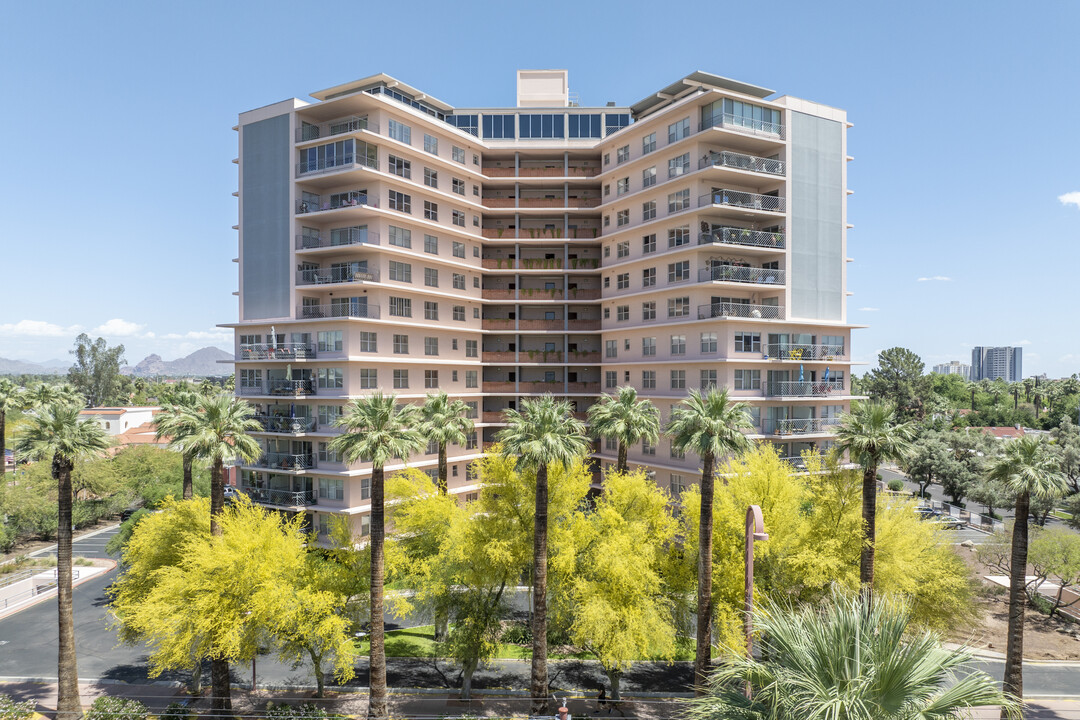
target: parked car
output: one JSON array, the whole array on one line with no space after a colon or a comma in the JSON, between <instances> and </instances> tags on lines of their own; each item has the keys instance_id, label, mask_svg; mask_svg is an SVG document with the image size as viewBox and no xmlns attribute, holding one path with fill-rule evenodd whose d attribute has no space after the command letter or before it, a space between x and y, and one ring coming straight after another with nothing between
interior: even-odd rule
<instances>
[{"instance_id":1,"label":"parked car","mask_svg":"<svg viewBox=\"0 0 1080 720\"><path fill-rule=\"evenodd\" d=\"M235 487L227 484L224 488L224 499L227 501L234 501L239 498L240 494Z\"/></svg>"},{"instance_id":2,"label":"parked car","mask_svg":"<svg viewBox=\"0 0 1080 720\"><path fill-rule=\"evenodd\" d=\"M131 518L133 514L142 508L128 508L124 510L120 513L120 521L125 522Z\"/></svg>"}]
</instances>

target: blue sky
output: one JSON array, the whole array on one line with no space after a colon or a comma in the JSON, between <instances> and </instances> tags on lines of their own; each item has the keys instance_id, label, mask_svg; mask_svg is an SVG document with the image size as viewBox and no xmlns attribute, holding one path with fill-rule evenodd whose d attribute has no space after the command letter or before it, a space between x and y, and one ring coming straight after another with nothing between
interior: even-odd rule
<instances>
[{"instance_id":1,"label":"blue sky","mask_svg":"<svg viewBox=\"0 0 1080 720\"><path fill-rule=\"evenodd\" d=\"M932 2L619 3L546 0L542 3L135 3L8 3L0 33L0 135L9 165L0 178L6 208L0 215L0 358L64 359L80 329L126 345L131 363L154 351L169 360L208 344L229 347L229 335L214 325L236 319L236 199L236 135L231 129L239 112L384 71L454 105L511 105L516 68L566 68L583 104L632 103L695 70L705 70L846 109L855 126L849 134L850 223L849 320L871 325L854 336L855 358L869 361L883 348L901 344L918 352L928 363L970 359L971 345L1024 344L1025 374L1067 375L1080 370L1080 334L1068 331L1075 323L1080 224L1078 3Z\"/></svg>"}]
</instances>

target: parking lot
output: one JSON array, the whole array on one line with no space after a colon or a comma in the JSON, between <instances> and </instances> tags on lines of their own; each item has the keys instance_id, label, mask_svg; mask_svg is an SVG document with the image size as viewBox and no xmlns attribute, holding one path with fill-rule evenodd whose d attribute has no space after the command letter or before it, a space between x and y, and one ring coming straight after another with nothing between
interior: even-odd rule
<instances>
[{"instance_id":1,"label":"parking lot","mask_svg":"<svg viewBox=\"0 0 1080 720\"><path fill-rule=\"evenodd\" d=\"M73 556L91 559L117 559L105 553L105 547L108 542L119 530L120 526L116 525L99 530L75 539L73 543ZM31 556L41 557L46 556L56 556L56 545L31 553Z\"/></svg>"}]
</instances>

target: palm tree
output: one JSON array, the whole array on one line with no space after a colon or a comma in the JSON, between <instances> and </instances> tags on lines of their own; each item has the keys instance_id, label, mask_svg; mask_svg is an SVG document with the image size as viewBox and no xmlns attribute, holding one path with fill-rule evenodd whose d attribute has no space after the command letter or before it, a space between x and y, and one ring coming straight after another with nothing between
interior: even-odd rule
<instances>
[{"instance_id":1,"label":"palm tree","mask_svg":"<svg viewBox=\"0 0 1080 720\"><path fill-rule=\"evenodd\" d=\"M862 510L863 522L863 540L860 557L860 583L868 601L872 596L875 550L876 524L877 470L882 462L901 459L908 454L916 433L916 426L910 422L899 422L895 407L891 403L871 402L857 403L850 412L842 415L836 430L836 447L841 452L846 452L852 460L858 462L863 468Z\"/></svg>"},{"instance_id":2,"label":"palm tree","mask_svg":"<svg viewBox=\"0 0 1080 720\"><path fill-rule=\"evenodd\" d=\"M738 651L711 677L707 695L690 701L688 720L709 720L732 717L759 720L778 718L823 718L839 720L906 720L914 718L968 717L970 708L1001 706L1009 715L1018 716L1019 700L1001 692L989 674L964 668L972 656L966 648L946 650L934 635L912 627L908 607L892 599L867 607L857 598L836 597L821 609L810 606L793 608L766 601L754 614L754 625L761 638L761 660L745 657Z\"/></svg>"},{"instance_id":3,"label":"palm tree","mask_svg":"<svg viewBox=\"0 0 1080 720\"><path fill-rule=\"evenodd\" d=\"M24 389L9 378L0 378L0 479L6 471L6 420L8 412L20 411L26 407L26 399Z\"/></svg>"},{"instance_id":4,"label":"palm tree","mask_svg":"<svg viewBox=\"0 0 1080 720\"><path fill-rule=\"evenodd\" d=\"M234 460L253 461L262 453L259 444L248 432L260 430L261 426L252 417L252 407L238 398L225 395L200 395L192 405L174 405L174 417L168 422L176 433L173 442L175 448L183 454L209 461L211 468L211 502L210 531L212 535L222 535L222 529L218 519L224 511L224 462ZM211 660L212 709L215 714L232 713L228 660L215 658Z\"/></svg>"},{"instance_id":5,"label":"palm tree","mask_svg":"<svg viewBox=\"0 0 1080 720\"><path fill-rule=\"evenodd\" d=\"M58 493L57 569L59 642L58 661L58 696L57 713L65 720L81 718L82 710L79 695L72 600L72 512L73 508L72 473L76 462L81 459L102 454L109 446L108 438L98 423L89 419L80 419L80 409L77 405L58 402L38 408L35 414L17 436L16 453L22 459L40 461L51 460L52 476L57 482Z\"/></svg>"},{"instance_id":6,"label":"palm tree","mask_svg":"<svg viewBox=\"0 0 1080 720\"><path fill-rule=\"evenodd\" d=\"M695 685L698 695L703 691L711 663L712 637L711 628L712 612L713 518L714 477L716 460L727 455L741 453L751 446L743 431L753 429L747 403L731 401L726 390L711 388L706 393L693 390L674 408L667 431L672 437L672 446L684 452L688 450L698 454L702 462L700 490L701 501L699 535Z\"/></svg>"},{"instance_id":7,"label":"palm tree","mask_svg":"<svg viewBox=\"0 0 1080 720\"><path fill-rule=\"evenodd\" d=\"M517 459L518 468L535 470L536 478L534 517L533 600L531 679L531 715L548 715L547 644L547 565L548 543L548 467L553 464L567 467L576 459L585 455L589 447L583 423L574 416L572 405L548 395L537 398L522 400L522 410L510 409L505 411L507 426L495 436L502 445L502 455Z\"/></svg>"},{"instance_id":8,"label":"palm tree","mask_svg":"<svg viewBox=\"0 0 1080 720\"><path fill-rule=\"evenodd\" d=\"M628 447L642 440L654 443L658 441L660 430L660 415L656 407L647 399L638 400L637 391L632 387L621 387L615 396L603 395L600 401L589 408L588 413L590 427L594 437L617 440L619 444L617 470L624 473L628 470L627 457Z\"/></svg>"},{"instance_id":9,"label":"palm tree","mask_svg":"<svg viewBox=\"0 0 1080 720\"><path fill-rule=\"evenodd\" d=\"M968 381L966 384L967 389L970 391L970 407L971 411L975 411L975 399L976 393L979 388L978 382L974 381Z\"/></svg>"},{"instance_id":10,"label":"palm tree","mask_svg":"<svg viewBox=\"0 0 1080 720\"><path fill-rule=\"evenodd\" d=\"M438 481L440 492L445 495L448 491L447 445L451 443L464 445L475 427L473 421L468 418L469 406L462 400L450 400L446 392L442 392L435 394L429 394L425 403L420 410L420 432L429 441L438 443Z\"/></svg>"},{"instance_id":11,"label":"palm tree","mask_svg":"<svg viewBox=\"0 0 1080 720\"><path fill-rule=\"evenodd\" d=\"M397 457L405 461L424 447L423 437L418 429L419 413L415 406L396 407L396 396L377 392L368 397L352 400L336 423L346 431L330 442L329 449L338 454L348 463L370 462L372 467L371 482L370 541L371 554L370 573L370 689L368 718L388 718L383 607L385 520L384 509L384 466Z\"/></svg>"},{"instance_id":12,"label":"palm tree","mask_svg":"<svg viewBox=\"0 0 1080 720\"><path fill-rule=\"evenodd\" d=\"M1026 378L1022 380L1022 384L1025 394L1025 402L1029 402L1031 398L1031 393L1035 386L1035 380L1032 378Z\"/></svg>"},{"instance_id":13,"label":"palm tree","mask_svg":"<svg viewBox=\"0 0 1080 720\"><path fill-rule=\"evenodd\" d=\"M1022 666L1026 576L1028 549L1028 521L1031 498L1051 498L1061 495L1067 488L1066 481L1059 473L1057 463L1039 436L1028 435L1009 442L1003 453L991 466L990 479L1004 483L1005 487L1016 496L1011 548L1009 610L1006 661L1003 685L1005 690L1019 697L1023 694Z\"/></svg>"},{"instance_id":14,"label":"palm tree","mask_svg":"<svg viewBox=\"0 0 1080 720\"><path fill-rule=\"evenodd\" d=\"M182 497L186 500L193 498L193 478L192 469L195 451L184 446L184 438L193 428L192 419L196 417L193 413L200 396L194 392L181 390L171 393L163 403L161 412L152 420L156 431L156 439L169 438L170 446L180 451L182 455L183 478Z\"/></svg>"}]
</instances>

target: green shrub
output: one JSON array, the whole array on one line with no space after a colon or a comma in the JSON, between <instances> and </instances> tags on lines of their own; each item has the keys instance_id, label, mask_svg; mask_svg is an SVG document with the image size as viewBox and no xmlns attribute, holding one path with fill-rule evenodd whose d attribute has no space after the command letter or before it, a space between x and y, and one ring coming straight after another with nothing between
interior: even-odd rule
<instances>
[{"instance_id":1,"label":"green shrub","mask_svg":"<svg viewBox=\"0 0 1080 720\"><path fill-rule=\"evenodd\" d=\"M277 704L269 702L264 717L282 720L306 720L330 718L332 714L312 703L304 703L294 706L286 704Z\"/></svg>"},{"instance_id":2,"label":"green shrub","mask_svg":"<svg viewBox=\"0 0 1080 720\"><path fill-rule=\"evenodd\" d=\"M96 699L92 704L90 709L84 716L84 720L147 720L148 708L142 703L136 700L118 697L103 696Z\"/></svg>"},{"instance_id":3,"label":"green shrub","mask_svg":"<svg viewBox=\"0 0 1080 720\"><path fill-rule=\"evenodd\" d=\"M902 480L895 478L888 482L887 486L890 491L896 492L900 492L904 490L904 484Z\"/></svg>"},{"instance_id":4,"label":"green shrub","mask_svg":"<svg viewBox=\"0 0 1080 720\"><path fill-rule=\"evenodd\" d=\"M520 645L529 644L532 638L531 629L527 623L521 622L514 622L509 624L504 628L501 639L503 643Z\"/></svg>"},{"instance_id":5,"label":"green shrub","mask_svg":"<svg viewBox=\"0 0 1080 720\"><path fill-rule=\"evenodd\" d=\"M196 716L187 705L179 702L174 702L169 704L159 716L159 720L188 720Z\"/></svg>"},{"instance_id":6,"label":"green shrub","mask_svg":"<svg viewBox=\"0 0 1080 720\"><path fill-rule=\"evenodd\" d=\"M36 705L34 701L16 702L9 696L0 693L0 720L29 720L34 716Z\"/></svg>"},{"instance_id":7,"label":"green shrub","mask_svg":"<svg viewBox=\"0 0 1080 720\"><path fill-rule=\"evenodd\" d=\"M11 551L15 546L17 539L17 532L15 526L4 524L0 525L0 552L5 554Z\"/></svg>"}]
</instances>

